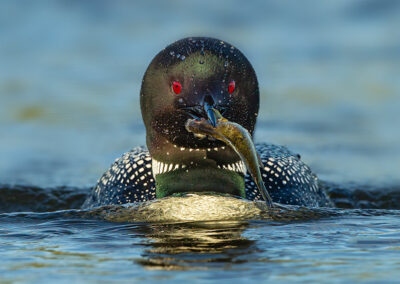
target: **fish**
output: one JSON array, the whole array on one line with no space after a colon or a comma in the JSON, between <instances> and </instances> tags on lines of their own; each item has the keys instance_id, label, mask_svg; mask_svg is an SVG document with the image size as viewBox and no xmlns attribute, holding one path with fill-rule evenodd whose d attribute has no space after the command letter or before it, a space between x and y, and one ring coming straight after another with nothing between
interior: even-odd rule
<instances>
[{"instance_id":1,"label":"fish","mask_svg":"<svg viewBox=\"0 0 400 284\"><path fill-rule=\"evenodd\" d=\"M229 121L220 114L217 110L213 109L215 113L216 121L215 127L206 119L188 119L185 125L186 130L198 136L202 136L206 135L221 141L225 143L233 149L244 163L246 167L256 184L263 198L269 207L274 207L273 202L265 186L261 175L260 168L263 164L262 160L257 152L250 134L244 127L237 123Z\"/></svg>"}]
</instances>

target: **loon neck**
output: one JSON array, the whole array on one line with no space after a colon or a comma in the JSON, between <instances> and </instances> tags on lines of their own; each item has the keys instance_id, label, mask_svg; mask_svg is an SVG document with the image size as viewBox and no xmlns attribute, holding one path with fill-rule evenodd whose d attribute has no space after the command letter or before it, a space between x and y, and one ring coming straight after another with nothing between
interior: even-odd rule
<instances>
[{"instance_id":1,"label":"loon neck","mask_svg":"<svg viewBox=\"0 0 400 284\"><path fill-rule=\"evenodd\" d=\"M227 193L238 196L245 197L244 176L247 172L244 164L236 153L230 147L224 146L205 148L193 148L176 145L166 140L156 145L153 144L150 150L152 158L152 166L154 178L156 182L156 194L157 198L163 197L178 193L189 192L214 192Z\"/></svg>"},{"instance_id":2,"label":"loon neck","mask_svg":"<svg viewBox=\"0 0 400 284\"><path fill-rule=\"evenodd\" d=\"M160 173L155 175L156 187L156 197L160 198L176 194L191 192L211 192L226 193L245 198L245 191L244 176L242 172L239 171L241 167L240 162L235 166L229 166L231 168L236 167L237 171L229 170L226 165L224 168L220 166L214 167L210 165L206 166L207 165L177 168L167 172ZM162 164L160 168L164 167Z\"/></svg>"}]
</instances>

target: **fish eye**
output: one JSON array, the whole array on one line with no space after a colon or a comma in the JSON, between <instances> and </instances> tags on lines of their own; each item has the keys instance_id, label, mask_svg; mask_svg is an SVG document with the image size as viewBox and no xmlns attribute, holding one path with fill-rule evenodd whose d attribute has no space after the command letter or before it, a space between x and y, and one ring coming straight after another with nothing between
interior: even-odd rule
<instances>
[{"instance_id":1,"label":"fish eye","mask_svg":"<svg viewBox=\"0 0 400 284\"><path fill-rule=\"evenodd\" d=\"M235 91L235 81L233 80L229 83L228 87L228 91L230 95L231 94Z\"/></svg>"},{"instance_id":2,"label":"fish eye","mask_svg":"<svg viewBox=\"0 0 400 284\"><path fill-rule=\"evenodd\" d=\"M175 94L180 94L182 89L181 83L178 81L174 81L172 85L172 88Z\"/></svg>"}]
</instances>

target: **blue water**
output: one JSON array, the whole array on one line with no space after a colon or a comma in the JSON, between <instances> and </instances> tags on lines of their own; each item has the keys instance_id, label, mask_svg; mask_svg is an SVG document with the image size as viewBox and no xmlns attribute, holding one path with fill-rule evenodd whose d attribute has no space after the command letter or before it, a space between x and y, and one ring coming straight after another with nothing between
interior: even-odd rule
<instances>
[{"instance_id":1,"label":"blue water","mask_svg":"<svg viewBox=\"0 0 400 284\"><path fill-rule=\"evenodd\" d=\"M0 252L2 256L2 266L0 270L2 279L36 283L60 281L106 282L113 281L123 282L164 280L173 283L177 281L196 281L207 280L211 282L230 281L235 283L269 281L286 281L346 283L367 281L382 283L386 281L393 282L399 277L400 220L398 212L384 212L374 211L364 215L347 210L346 216L299 222L274 222L268 221L191 223L168 225L164 224L122 223L112 223L95 220L31 215L22 217L12 216L1 218L0 229L2 233Z\"/></svg>"},{"instance_id":2,"label":"blue water","mask_svg":"<svg viewBox=\"0 0 400 284\"><path fill-rule=\"evenodd\" d=\"M207 280L213 282L224 280L235 282L268 280L310 282L396 282L400 275L400 226L398 217L400 206L400 130L400 82L398 78L400 62L400 3L392 0L314 1L254 1L251 5L240 1L67 1L10 1L0 2L0 211L0 245L0 282L121 282L166 280L171 282ZM117 223L73 211L45 212L78 208L90 188L113 161L134 146L146 144L139 106L139 89L144 71L155 54L174 40L193 35L204 35L220 38L237 46L253 64L260 82L261 107L255 140L282 144L299 153L324 183L339 208L326 215L298 220L259 220L165 224L129 222Z\"/></svg>"}]
</instances>

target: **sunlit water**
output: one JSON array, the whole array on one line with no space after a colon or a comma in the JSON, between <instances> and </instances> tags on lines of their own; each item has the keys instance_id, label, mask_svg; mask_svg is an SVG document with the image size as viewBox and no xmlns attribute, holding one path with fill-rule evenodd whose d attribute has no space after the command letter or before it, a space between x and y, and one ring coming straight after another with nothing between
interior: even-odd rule
<instances>
[{"instance_id":1,"label":"sunlit water","mask_svg":"<svg viewBox=\"0 0 400 284\"><path fill-rule=\"evenodd\" d=\"M254 7L241 2L201 1L196 4L185 1L164 2L66 1L3 1L0 6L0 213L0 248L0 282L121 282L165 280L171 282L205 280L212 282L258 282L262 280L314 282L396 282L400 276L400 135L399 126L400 93L399 68L400 64L399 3L395 1L340 1L325 2L303 1L300 6L284 1L256 1ZM145 135L138 104L141 79L146 67L157 52L172 41L188 35L211 35L231 42L245 53L254 66L259 78L262 102L255 140L282 144L299 153L317 174L338 208L279 208L269 211L259 204L220 196L191 196L123 207L113 206L88 211L78 210L90 188L116 157L131 148L145 143Z\"/></svg>"}]
</instances>

